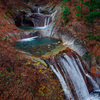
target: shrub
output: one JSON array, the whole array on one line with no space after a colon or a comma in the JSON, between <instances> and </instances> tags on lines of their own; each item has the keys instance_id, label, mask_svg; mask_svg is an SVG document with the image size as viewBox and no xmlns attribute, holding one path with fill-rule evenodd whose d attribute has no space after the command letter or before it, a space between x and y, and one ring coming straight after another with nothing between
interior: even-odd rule
<instances>
[{"instance_id":1,"label":"shrub","mask_svg":"<svg viewBox=\"0 0 100 100\"><path fill-rule=\"evenodd\" d=\"M86 7L87 5L90 10L90 12L87 16L86 14L84 18L86 18L87 21L92 22L96 19L100 17L100 11L99 11L95 9L99 9L100 7L100 1L98 0L90 0L84 3L84 4Z\"/></svg>"},{"instance_id":2,"label":"shrub","mask_svg":"<svg viewBox=\"0 0 100 100\"><path fill-rule=\"evenodd\" d=\"M74 6L76 6L77 0L74 0L73 2Z\"/></svg>"},{"instance_id":3,"label":"shrub","mask_svg":"<svg viewBox=\"0 0 100 100\"><path fill-rule=\"evenodd\" d=\"M70 11L67 5L66 6L67 0L63 0L61 4L62 10L61 8L62 14L61 18L65 19L64 20L64 23L68 22L68 17L70 13Z\"/></svg>"},{"instance_id":4,"label":"shrub","mask_svg":"<svg viewBox=\"0 0 100 100\"><path fill-rule=\"evenodd\" d=\"M94 40L99 41L100 40L100 36L95 34L98 34L96 33L95 33L91 32L93 33L88 33L87 36L87 40Z\"/></svg>"},{"instance_id":5,"label":"shrub","mask_svg":"<svg viewBox=\"0 0 100 100\"><path fill-rule=\"evenodd\" d=\"M98 0L92 0L85 2L84 5L89 7L90 10L97 9L99 9L100 7L100 1Z\"/></svg>"},{"instance_id":6,"label":"shrub","mask_svg":"<svg viewBox=\"0 0 100 100\"><path fill-rule=\"evenodd\" d=\"M82 10L80 6L81 5L77 5L75 10L79 12Z\"/></svg>"},{"instance_id":7,"label":"shrub","mask_svg":"<svg viewBox=\"0 0 100 100\"><path fill-rule=\"evenodd\" d=\"M76 13L76 16L81 17L84 15L82 14Z\"/></svg>"},{"instance_id":8,"label":"shrub","mask_svg":"<svg viewBox=\"0 0 100 100\"><path fill-rule=\"evenodd\" d=\"M99 18L100 16L100 11L93 11L92 13L91 11L89 15L85 15L84 19L85 17L87 20L87 21L91 22L97 18Z\"/></svg>"},{"instance_id":9,"label":"shrub","mask_svg":"<svg viewBox=\"0 0 100 100\"><path fill-rule=\"evenodd\" d=\"M62 18L64 19L65 23L68 22L68 17L70 13L70 11L67 6L65 7L61 10L62 12Z\"/></svg>"},{"instance_id":10,"label":"shrub","mask_svg":"<svg viewBox=\"0 0 100 100\"><path fill-rule=\"evenodd\" d=\"M87 54L83 55L83 57L82 58L88 61L91 59L92 55L92 54L85 53Z\"/></svg>"},{"instance_id":11,"label":"shrub","mask_svg":"<svg viewBox=\"0 0 100 100\"><path fill-rule=\"evenodd\" d=\"M75 11L77 11L76 16L78 17L82 17L83 16L82 11L82 9L80 5L77 5Z\"/></svg>"}]
</instances>

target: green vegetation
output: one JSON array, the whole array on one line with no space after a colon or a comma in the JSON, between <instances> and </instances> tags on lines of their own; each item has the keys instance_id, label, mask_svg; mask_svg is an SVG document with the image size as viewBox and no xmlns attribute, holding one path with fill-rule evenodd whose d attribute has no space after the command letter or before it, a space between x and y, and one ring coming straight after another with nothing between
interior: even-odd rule
<instances>
[{"instance_id":1,"label":"green vegetation","mask_svg":"<svg viewBox=\"0 0 100 100\"><path fill-rule=\"evenodd\" d=\"M84 19L85 17L87 20L87 21L91 22L95 20L96 19L100 18L100 11L94 11L92 12L89 13L91 14L85 15Z\"/></svg>"},{"instance_id":2,"label":"green vegetation","mask_svg":"<svg viewBox=\"0 0 100 100\"><path fill-rule=\"evenodd\" d=\"M88 22L92 22L96 19L100 18L100 11L97 10L100 9L100 1L98 0L91 0L84 3L84 4L86 7L87 5L90 10L90 12L87 16L86 14L84 18L86 18Z\"/></svg>"},{"instance_id":3,"label":"green vegetation","mask_svg":"<svg viewBox=\"0 0 100 100\"><path fill-rule=\"evenodd\" d=\"M77 5L75 10L79 12L82 10L80 6L81 5Z\"/></svg>"},{"instance_id":4,"label":"green vegetation","mask_svg":"<svg viewBox=\"0 0 100 100\"><path fill-rule=\"evenodd\" d=\"M91 59L92 55L93 54L85 54L85 56L84 54L82 58L88 61Z\"/></svg>"},{"instance_id":5,"label":"green vegetation","mask_svg":"<svg viewBox=\"0 0 100 100\"><path fill-rule=\"evenodd\" d=\"M82 14L76 13L77 18L78 17L82 17L84 15Z\"/></svg>"},{"instance_id":6,"label":"green vegetation","mask_svg":"<svg viewBox=\"0 0 100 100\"><path fill-rule=\"evenodd\" d=\"M2 39L3 40L5 40L4 36Z\"/></svg>"},{"instance_id":7,"label":"green vegetation","mask_svg":"<svg viewBox=\"0 0 100 100\"><path fill-rule=\"evenodd\" d=\"M2 72L1 74L0 72L0 76L3 76Z\"/></svg>"},{"instance_id":8,"label":"green vegetation","mask_svg":"<svg viewBox=\"0 0 100 100\"><path fill-rule=\"evenodd\" d=\"M69 26L72 26L72 22L70 22Z\"/></svg>"},{"instance_id":9,"label":"green vegetation","mask_svg":"<svg viewBox=\"0 0 100 100\"><path fill-rule=\"evenodd\" d=\"M87 21L89 22L92 22L95 21L95 20L100 18L100 11L98 9L100 9L100 1L99 0L90 0L86 2L83 2L83 0L80 0L82 3L81 4L84 4L84 6L88 6L88 8L90 11L89 14L87 14L83 17L86 18ZM76 15L77 17L82 17L83 16L83 13L82 13L82 7L83 7L83 5L79 5L77 0L75 0L73 2L75 7L76 6L76 8L75 11L77 11ZM77 6L76 5L77 5Z\"/></svg>"},{"instance_id":10,"label":"green vegetation","mask_svg":"<svg viewBox=\"0 0 100 100\"><path fill-rule=\"evenodd\" d=\"M88 33L87 36L87 40L94 40L99 41L100 40L100 36L95 34L98 34L96 33Z\"/></svg>"},{"instance_id":11,"label":"green vegetation","mask_svg":"<svg viewBox=\"0 0 100 100\"><path fill-rule=\"evenodd\" d=\"M82 9L80 5L77 5L75 11L77 11L76 16L78 17L82 17L83 16L82 11Z\"/></svg>"},{"instance_id":12,"label":"green vegetation","mask_svg":"<svg viewBox=\"0 0 100 100\"><path fill-rule=\"evenodd\" d=\"M56 97L53 98L56 99Z\"/></svg>"},{"instance_id":13,"label":"green vegetation","mask_svg":"<svg viewBox=\"0 0 100 100\"><path fill-rule=\"evenodd\" d=\"M74 6L76 6L77 0L74 0L73 2Z\"/></svg>"},{"instance_id":14,"label":"green vegetation","mask_svg":"<svg viewBox=\"0 0 100 100\"><path fill-rule=\"evenodd\" d=\"M89 6L87 7L91 10L98 9L100 8L100 1L98 0L91 0L84 3L85 6Z\"/></svg>"},{"instance_id":15,"label":"green vegetation","mask_svg":"<svg viewBox=\"0 0 100 100\"><path fill-rule=\"evenodd\" d=\"M61 6L62 8L61 12L62 10L62 16L61 16L64 20L65 25L68 21L68 17L70 13L70 11L67 5L66 6L67 0L63 0Z\"/></svg>"}]
</instances>

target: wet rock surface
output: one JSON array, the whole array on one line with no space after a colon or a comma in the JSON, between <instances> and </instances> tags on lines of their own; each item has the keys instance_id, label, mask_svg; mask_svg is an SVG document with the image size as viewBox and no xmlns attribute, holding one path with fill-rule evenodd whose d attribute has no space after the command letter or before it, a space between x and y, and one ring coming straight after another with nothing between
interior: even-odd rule
<instances>
[{"instance_id":1,"label":"wet rock surface","mask_svg":"<svg viewBox=\"0 0 100 100\"><path fill-rule=\"evenodd\" d=\"M27 32L19 33L19 39L23 39L27 38L36 37L34 36L42 37L41 32L39 31L30 31L32 32Z\"/></svg>"},{"instance_id":2,"label":"wet rock surface","mask_svg":"<svg viewBox=\"0 0 100 100\"><path fill-rule=\"evenodd\" d=\"M46 45L36 46L32 46L29 50L29 51L33 56L40 57L43 55L45 55L45 53L50 52L51 52L51 50L55 49L58 44L49 44L51 45Z\"/></svg>"},{"instance_id":3,"label":"wet rock surface","mask_svg":"<svg viewBox=\"0 0 100 100\"><path fill-rule=\"evenodd\" d=\"M44 25L45 18L44 15L40 14L42 15L38 14L35 14L32 16L31 17L35 27L45 26Z\"/></svg>"},{"instance_id":4,"label":"wet rock surface","mask_svg":"<svg viewBox=\"0 0 100 100\"><path fill-rule=\"evenodd\" d=\"M48 12L49 12L48 9L45 11L42 9L38 7L34 6L32 7L27 7L27 9L22 9L16 10L11 14L14 21L15 21L15 25L19 27L24 26L39 27L43 27L45 24L45 20L48 16L49 19L50 15L49 17ZM52 20L50 17L50 22ZM8 14L10 15L10 11Z\"/></svg>"}]
</instances>

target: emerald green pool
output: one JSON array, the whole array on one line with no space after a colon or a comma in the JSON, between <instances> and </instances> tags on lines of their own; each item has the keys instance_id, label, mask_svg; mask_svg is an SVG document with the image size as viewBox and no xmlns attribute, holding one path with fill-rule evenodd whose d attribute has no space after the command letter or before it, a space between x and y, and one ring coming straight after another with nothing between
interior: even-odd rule
<instances>
[{"instance_id":1,"label":"emerald green pool","mask_svg":"<svg viewBox=\"0 0 100 100\"><path fill-rule=\"evenodd\" d=\"M32 38L24 39L17 41L14 45L16 48L26 52L28 52L33 55L35 56L39 56L43 55L48 52L49 52L54 49L57 47L55 46L58 46L62 41L58 39L45 37L41 37L43 38Z\"/></svg>"}]
</instances>

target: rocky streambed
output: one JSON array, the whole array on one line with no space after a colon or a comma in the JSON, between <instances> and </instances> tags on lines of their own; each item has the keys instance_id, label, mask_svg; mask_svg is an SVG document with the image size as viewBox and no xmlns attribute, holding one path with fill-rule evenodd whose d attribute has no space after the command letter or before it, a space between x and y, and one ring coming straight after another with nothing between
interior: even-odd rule
<instances>
[{"instance_id":1,"label":"rocky streambed","mask_svg":"<svg viewBox=\"0 0 100 100\"><path fill-rule=\"evenodd\" d=\"M75 99L81 100L84 98L87 100L92 98L95 100L99 100L99 95L96 99L95 94L90 95L90 92L98 90L100 82L96 80L97 82L97 84L89 74L88 76L88 71L89 73L91 68L90 63L90 61L86 59L82 59L83 61L86 65L83 67L77 55L78 54L74 54L74 51L78 53L79 55L79 56L83 57L88 54L87 50L84 47L80 41L73 35L72 34L73 30L70 29L60 30L60 26L59 26L56 24L55 24L57 17L60 13L59 11L60 7L58 6L53 9L55 11L50 15L41 14L41 12L42 12L40 8L37 8L37 10L36 17L38 13L38 17L37 16L35 20L33 16L32 22L34 22L34 24L33 28L28 26L28 29L27 27L22 25L21 29L22 27L24 30L28 30L26 29L33 31L35 26L35 32L39 31L41 35L39 36L41 37L36 38L32 36L29 38L27 38L27 36L31 36L27 34L25 39L25 36L22 40L18 40L15 44L15 45L17 49L19 48L24 51L27 52L29 52L32 56L37 57L43 58L42 60L46 59L45 60L46 64L49 65L57 76L59 80L61 83L63 89L66 96L66 99L70 100L70 99L74 100ZM73 50L70 50L66 55L66 51L62 51L67 49L65 48L68 47ZM68 87L64 88L64 85L67 84L67 81L70 80L73 82L68 83ZM74 74L76 79L75 80L71 74L71 73ZM82 86L79 84L77 83L82 82ZM43 22L41 24L41 20L40 20L41 18ZM74 94L72 91L72 90L76 92ZM80 96L78 92L78 90L80 92ZM96 95L97 95L100 93L98 92ZM60 39L55 39L55 38L59 38ZM72 88L70 91L69 88ZM50 17L48 18L47 16L48 16ZM35 35L38 36L38 34ZM26 34L25 32L24 35ZM50 20L51 18L51 22ZM30 32L29 34L31 34ZM49 57L49 61L48 59ZM63 70L62 68L63 66ZM85 79L86 77L86 81ZM77 80L78 78L78 82ZM70 96L69 94L70 92ZM43 17L44 16L46 17ZM34 35L34 32L33 33ZM23 38L23 35L22 36ZM48 37L50 38L47 38ZM88 86L89 85L91 86Z\"/></svg>"}]
</instances>

